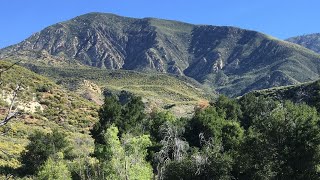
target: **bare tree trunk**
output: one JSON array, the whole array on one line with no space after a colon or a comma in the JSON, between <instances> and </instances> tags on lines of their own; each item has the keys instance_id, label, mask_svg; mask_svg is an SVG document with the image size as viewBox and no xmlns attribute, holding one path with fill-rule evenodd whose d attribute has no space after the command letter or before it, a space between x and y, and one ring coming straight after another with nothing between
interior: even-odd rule
<instances>
[{"instance_id":1,"label":"bare tree trunk","mask_svg":"<svg viewBox=\"0 0 320 180\"><path fill-rule=\"evenodd\" d=\"M13 97L11 101L10 106L8 110L8 112L5 118L1 121L0 122L0 127L5 125L12 119L16 117L20 114L17 110L16 108L13 112L13 107L15 102L16 96L17 98L18 91L20 91L21 85L21 83L19 83L13 93ZM8 67L0 71L0 80L2 75L2 74L10 69L14 66L18 64L21 61L18 61L14 63ZM0 81L0 85L4 82Z\"/></svg>"},{"instance_id":2,"label":"bare tree trunk","mask_svg":"<svg viewBox=\"0 0 320 180\"><path fill-rule=\"evenodd\" d=\"M9 106L8 112L5 118L1 121L0 122L0 126L4 126L5 125L12 119L16 117L20 114L17 110L18 109L13 110L13 108L15 101L16 98L19 90L20 90L21 86L21 84L18 84L16 88L13 93L13 97L11 101L10 108Z\"/></svg>"}]
</instances>

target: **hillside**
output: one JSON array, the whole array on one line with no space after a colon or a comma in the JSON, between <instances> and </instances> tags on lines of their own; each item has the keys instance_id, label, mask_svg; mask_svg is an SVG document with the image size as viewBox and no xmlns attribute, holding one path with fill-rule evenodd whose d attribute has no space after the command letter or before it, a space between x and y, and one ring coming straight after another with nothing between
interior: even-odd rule
<instances>
[{"instance_id":1,"label":"hillside","mask_svg":"<svg viewBox=\"0 0 320 180\"><path fill-rule=\"evenodd\" d=\"M187 116L200 101L213 99L217 95L214 91L207 89L193 79L182 76L177 76L160 73L145 73L127 70L104 70L96 68L66 68L58 67L36 66L29 64L21 64L35 72L44 76L50 77L50 79L85 98L100 104L102 103L104 89L116 93L124 90L135 94L142 97L149 112L154 109L166 109L178 116Z\"/></svg>"},{"instance_id":2,"label":"hillside","mask_svg":"<svg viewBox=\"0 0 320 180\"><path fill-rule=\"evenodd\" d=\"M95 13L90 13L48 27L18 44L0 50L0 58L24 59L28 63L57 67L78 67L91 66L103 69L113 69L133 70L143 72L158 72L190 77L207 87L229 96L238 96L253 90L300 83L318 79L320 66L320 56L306 49L288 42L278 40L258 32L231 27L225 27L205 25L194 25L181 22L149 18L139 19L123 17L111 14Z\"/></svg>"},{"instance_id":3,"label":"hillside","mask_svg":"<svg viewBox=\"0 0 320 180\"><path fill-rule=\"evenodd\" d=\"M303 35L286 39L286 41L287 41L300 45L313 51L317 53L320 53L320 33L313 33L315 34L311 34Z\"/></svg>"},{"instance_id":4,"label":"hillside","mask_svg":"<svg viewBox=\"0 0 320 180\"><path fill-rule=\"evenodd\" d=\"M73 147L77 147L72 151L80 158L86 157L93 151L93 141L89 134L89 130L98 119L98 108L103 102L102 95L106 84L108 90L117 93L123 90L127 90L138 95L143 95L147 110L164 109L171 111L177 116L191 116L194 110L194 106L198 104L206 96L198 83L191 80L174 78L165 74L146 74L133 71L109 71L98 69L68 69L48 67L33 66L34 70L37 74L20 66L16 65L1 75L1 83L0 118L4 118L8 107L13 90L19 82L23 88L18 94L15 107L22 112L22 116L12 120L7 125L0 128L0 133L6 134L0 137L0 167L18 168L20 165L18 158L28 143L28 136L37 130L45 132L51 132L56 129L67 134L67 138ZM5 69L11 65L13 60L0 61L0 70ZM43 74L51 77L51 80L38 74ZM157 85L152 85L155 81ZM55 80L59 85L54 82Z\"/></svg>"},{"instance_id":5,"label":"hillside","mask_svg":"<svg viewBox=\"0 0 320 180\"><path fill-rule=\"evenodd\" d=\"M302 84L300 85L290 86L284 87L274 88L253 92L254 95L257 96L269 97L275 100L283 101L287 100L291 101L295 103L305 103L316 108L317 108L318 112L320 112L320 80L309 83Z\"/></svg>"},{"instance_id":6,"label":"hillside","mask_svg":"<svg viewBox=\"0 0 320 180\"><path fill-rule=\"evenodd\" d=\"M2 120L6 112L8 104L10 100L13 89L20 82L22 87L18 94L15 104L15 108L22 112L21 116L9 122L7 125L0 128L1 134L6 134L0 136L0 167L18 167L20 164L17 158L28 142L27 137L36 130L47 132L57 129L66 133L70 142L74 145L82 148L83 152L78 152L80 156L87 156L92 150L93 142L89 135L89 129L98 120L97 105L65 89L51 81L26 69L17 65L1 74L1 84L0 117ZM1 70L5 69L12 64L1 60L0 65Z\"/></svg>"}]
</instances>

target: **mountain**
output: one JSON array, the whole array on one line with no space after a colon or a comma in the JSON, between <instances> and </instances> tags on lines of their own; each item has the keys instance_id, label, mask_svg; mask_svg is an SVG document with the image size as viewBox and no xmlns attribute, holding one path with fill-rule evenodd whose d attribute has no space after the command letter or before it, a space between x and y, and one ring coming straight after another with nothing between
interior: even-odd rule
<instances>
[{"instance_id":1,"label":"mountain","mask_svg":"<svg viewBox=\"0 0 320 180\"><path fill-rule=\"evenodd\" d=\"M315 33L313 34L309 34L295 37L289 38L285 41L287 41L300 45L309 49L317 53L320 53L320 33Z\"/></svg>"},{"instance_id":2,"label":"mountain","mask_svg":"<svg viewBox=\"0 0 320 180\"><path fill-rule=\"evenodd\" d=\"M105 69L118 70L116 69L173 74L180 76L185 76L195 79L207 89L212 89L229 96L238 96L253 90L300 83L315 80L319 77L320 67L320 56L310 50L294 44L276 39L258 32L232 27L204 25L194 25L181 22L149 18L139 19L123 17L111 14L95 13L89 13L48 27L18 44L0 50L0 58L22 59L27 63L57 67L76 67L90 66Z\"/></svg>"}]
</instances>

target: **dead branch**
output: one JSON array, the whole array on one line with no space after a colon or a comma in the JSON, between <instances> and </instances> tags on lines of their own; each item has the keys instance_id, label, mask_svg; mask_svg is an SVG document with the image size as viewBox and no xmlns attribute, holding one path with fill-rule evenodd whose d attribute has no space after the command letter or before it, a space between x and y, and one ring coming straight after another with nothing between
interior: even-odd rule
<instances>
[{"instance_id":1,"label":"dead branch","mask_svg":"<svg viewBox=\"0 0 320 180\"><path fill-rule=\"evenodd\" d=\"M22 61L20 60L14 63L8 67L0 71L0 77L1 79L1 75L5 72L12 68L14 66L20 63Z\"/></svg>"},{"instance_id":2,"label":"dead branch","mask_svg":"<svg viewBox=\"0 0 320 180\"><path fill-rule=\"evenodd\" d=\"M8 112L5 118L1 121L0 122L0 127L5 125L12 119L16 117L21 113L16 110L18 109L13 110L13 105L14 107L15 100L17 96L18 92L19 91L21 87L21 82L20 85L19 83L13 93L13 98L12 98Z\"/></svg>"}]
</instances>

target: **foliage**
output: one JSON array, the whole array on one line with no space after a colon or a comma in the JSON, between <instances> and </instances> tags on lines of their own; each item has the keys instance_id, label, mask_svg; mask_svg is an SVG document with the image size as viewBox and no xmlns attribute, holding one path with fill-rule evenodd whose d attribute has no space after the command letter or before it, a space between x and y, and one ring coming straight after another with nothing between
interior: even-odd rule
<instances>
[{"instance_id":1,"label":"foliage","mask_svg":"<svg viewBox=\"0 0 320 180\"><path fill-rule=\"evenodd\" d=\"M66 139L65 134L62 133L56 130L55 130L51 133L45 133L38 131L37 131L29 137L29 139L30 143L26 146L26 150L22 152L21 157L21 162L23 165L23 172L26 174L34 174L38 171L39 167L43 165L47 160L49 157L53 158L61 153L62 153L62 156L67 156L69 152L68 146L69 146L68 142Z\"/></svg>"},{"instance_id":2,"label":"foliage","mask_svg":"<svg viewBox=\"0 0 320 180\"><path fill-rule=\"evenodd\" d=\"M130 93L127 98L126 103L122 105L119 100L118 96L113 95L105 97L104 103L102 107L100 108L99 113L99 122L96 123L91 131L92 136L97 143L103 144L104 142L103 140L104 132L111 124L115 124L115 125L119 130L120 135L126 132L139 133L142 127L143 120L145 119L144 107L144 103L142 101L141 97L138 97ZM121 94L120 97L121 99Z\"/></svg>"},{"instance_id":3,"label":"foliage","mask_svg":"<svg viewBox=\"0 0 320 180\"><path fill-rule=\"evenodd\" d=\"M129 134L125 134L120 141L118 134L119 133L118 128L112 125L106 131L104 135L104 139L105 144L96 144L96 148L95 153L96 157L101 161L103 167L104 175L106 179L150 179L152 176L152 168L145 160L147 153L146 148L151 145L151 142L148 135L143 135L138 137L134 137Z\"/></svg>"},{"instance_id":4,"label":"foliage","mask_svg":"<svg viewBox=\"0 0 320 180\"><path fill-rule=\"evenodd\" d=\"M184 160L187 154L188 149L189 151L189 146L188 142L184 141L182 138L183 130L178 125L173 122L167 121L162 125L160 130L162 135L162 140L160 141L161 147L157 153L156 151L155 158L157 165L156 170L157 170L159 178L162 179L165 172L169 170L167 166L172 162L180 162Z\"/></svg>"},{"instance_id":5,"label":"foliage","mask_svg":"<svg viewBox=\"0 0 320 180\"><path fill-rule=\"evenodd\" d=\"M161 132L161 127L167 122L172 122L176 121L176 118L169 112L152 112L150 115L150 117L147 122L147 125L146 125L151 136L154 141L159 142L160 142L163 136Z\"/></svg>"},{"instance_id":6,"label":"foliage","mask_svg":"<svg viewBox=\"0 0 320 180\"><path fill-rule=\"evenodd\" d=\"M319 150L320 146L319 121L319 117L316 110L305 105L295 105L289 102L287 102L282 105L269 112L263 117L254 119L253 124L248 130L248 134L243 145L242 156L247 164L245 172L248 178L261 179L319 179L319 171L320 157ZM261 161L256 161L258 159Z\"/></svg>"},{"instance_id":7,"label":"foliage","mask_svg":"<svg viewBox=\"0 0 320 180\"><path fill-rule=\"evenodd\" d=\"M27 75L23 80L27 93L21 96L22 101L27 102L33 100L41 102L41 109L24 114L23 119L12 121L8 127L0 130L7 134L0 138L0 164L1 178L6 175L15 176L19 174L25 178L34 178L23 175L30 174L35 178L52 179L67 178L84 179L197 179L319 179L320 155L320 129L319 104L319 82L255 92L236 99L232 99L222 96L210 104L205 103L187 118L178 118L168 112L154 111L148 114L140 97L125 91L106 97L104 102L97 114L95 106L45 79L21 68L11 69ZM14 72L7 71L9 75L3 76L4 80L14 81ZM41 91L41 84L53 88L45 92ZM123 74L117 72L114 77L121 79ZM12 87L6 86L4 91L10 91ZM91 138L88 131L92 124ZM23 97L31 94L31 98ZM1 67L7 64L0 63ZM96 118L99 113L99 122ZM289 99L294 102L284 101Z\"/></svg>"},{"instance_id":8,"label":"foliage","mask_svg":"<svg viewBox=\"0 0 320 180\"><path fill-rule=\"evenodd\" d=\"M222 95L218 97L218 98L214 104L214 105L219 113L225 113L226 115L226 119L229 120L240 121L238 120L242 118L242 114L241 107L237 102L235 99L232 99L227 97L223 95Z\"/></svg>"},{"instance_id":9,"label":"foliage","mask_svg":"<svg viewBox=\"0 0 320 180\"><path fill-rule=\"evenodd\" d=\"M185 136L188 142L193 146L200 147L201 145L200 138L199 140L199 135L202 134L203 135L205 139L213 138L219 140L221 139L222 132L221 130L223 126L223 124L225 120L225 113L218 113L215 107L209 107L205 109L197 111L190 121L188 123L186 126L186 131Z\"/></svg>"},{"instance_id":10,"label":"foliage","mask_svg":"<svg viewBox=\"0 0 320 180\"><path fill-rule=\"evenodd\" d=\"M42 180L71 180L71 174L67 167L67 165L62 161L56 161L51 158L48 158L48 159L45 163L40 169L37 175L37 179Z\"/></svg>"},{"instance_id":11,"label":"foliage","mask_svg":"<svg viewBox=\"0 0 320 180\"><path fill-rule=\"evenodd\" d=\"M104 103L102 107L100 108L99 113L99 121L96 123L91 131L92 136L95 140L96 143L103 144L105 139L104 137L106 129L112 124L114 123L116 124L120 122L121 120L121 110L122 108L120 103L118 102L117 97L113 96L109 97L105 97Z\"/></svg>"}]
</instances>

